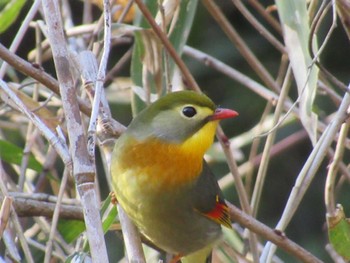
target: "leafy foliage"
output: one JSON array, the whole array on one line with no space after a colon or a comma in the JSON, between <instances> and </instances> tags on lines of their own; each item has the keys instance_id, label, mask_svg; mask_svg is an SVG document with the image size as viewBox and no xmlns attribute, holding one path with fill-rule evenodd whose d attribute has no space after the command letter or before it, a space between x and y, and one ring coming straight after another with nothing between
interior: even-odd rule
<instances>
[{"instance_id":1,"label":"leafy foliage","mask_svg":"<svg viewBox=\"0 0 350 263\"><path fill-rule=\"evenodd\" d=\"M0 34L7 30L15 21L17 18L22 8L26 2L25 0L12 0L6 1L8 0L4 1L0 1L0 20L2 21L0 25Z\"/></svg>"}]
</instances>

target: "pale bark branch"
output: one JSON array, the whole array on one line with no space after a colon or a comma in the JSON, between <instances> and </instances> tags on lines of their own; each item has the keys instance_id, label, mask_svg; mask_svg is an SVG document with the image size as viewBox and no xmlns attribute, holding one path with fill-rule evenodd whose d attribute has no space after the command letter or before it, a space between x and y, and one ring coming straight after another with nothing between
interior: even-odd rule
<instances>
[{"instance_id":1,"label":"pale bark branch","mask_svg":"<svg viewBox=\"0 0 350 263\"><path fill-rule=\"evenodd\" d=\"M84 216L91 255L94 262L108 262L108 257L99 212L99 208L98 199L95 187L95 168L94 163L91 159L87 147L87 139L83 127L79 109L77 96L73 78L70 69L69 53L63 31L60 11L59 10L58 1L51 1L47 0L42 2L45 18L49 30L47 30L59 83L60 90L67 127L68 134L70 145L70 152L72 156L73 166L73 173L79 195L82 201Z\"/></svg>"}]
</instances>

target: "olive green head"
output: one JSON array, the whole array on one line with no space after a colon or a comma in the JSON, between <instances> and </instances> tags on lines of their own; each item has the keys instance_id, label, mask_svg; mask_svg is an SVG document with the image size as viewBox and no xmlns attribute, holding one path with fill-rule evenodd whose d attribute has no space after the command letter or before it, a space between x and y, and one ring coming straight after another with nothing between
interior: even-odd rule
<instances>
[{"instance_id":1,"label":"olive green head","mask_svg":"<svg viewBox=\"0 0 350 263\"><path fill-rule=\"evenodd\" d=\"M216 108L215 104L206 96L192 91L179 91L177 92L169 93L152 104L139 113L134 119L129 126L127 132L135 136L138 140L142 140L150 138L157 138L168 142L179 143L184 141L204 126L207 122L211 121L211 116L214 115Z\"/></svg>"}]
</instances>

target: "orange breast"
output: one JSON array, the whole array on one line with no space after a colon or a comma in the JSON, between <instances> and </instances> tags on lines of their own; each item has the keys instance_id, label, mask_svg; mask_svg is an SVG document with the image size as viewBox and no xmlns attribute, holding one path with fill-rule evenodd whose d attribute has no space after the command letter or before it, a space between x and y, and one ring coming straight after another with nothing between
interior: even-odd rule
<instances>
[{"instance_id":1,"label":"orange breast","mask_svg":"<svg viewBox=\"0 0 350 263\"><path fill-rule=\"evenodd\" d=\"M200 130L187 140L181 144L169 143L155 139L149 139L141 142L130 136L125 139L118 155L118 167L119 173L126 173L136 177L140 185L143 185L153 191L162 190L169 190L174 187L178 187L184 184L187 184L193 181L199 176L202 169L202 162L204 153L212 144L217 122L209 122Z\"/></svg>"}]
</instances>

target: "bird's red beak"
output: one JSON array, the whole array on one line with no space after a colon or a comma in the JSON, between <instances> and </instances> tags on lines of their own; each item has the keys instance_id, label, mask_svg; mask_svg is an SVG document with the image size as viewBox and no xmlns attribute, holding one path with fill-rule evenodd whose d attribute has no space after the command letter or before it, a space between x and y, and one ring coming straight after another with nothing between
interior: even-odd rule
<instances>
[{"instance_id":1,"label":"bird's red beak","mask_svg":"<svg viewBox=\"0 0 350 263\"><path fill-rule=\"evenodd\" d=\"M216 112L208 118L212 121L216 120L220 120L224 119L231 118L235 117L239 115L236 111L229 109L222 108L218 108L214 111Z\"/></svg>"}]
</instances>

